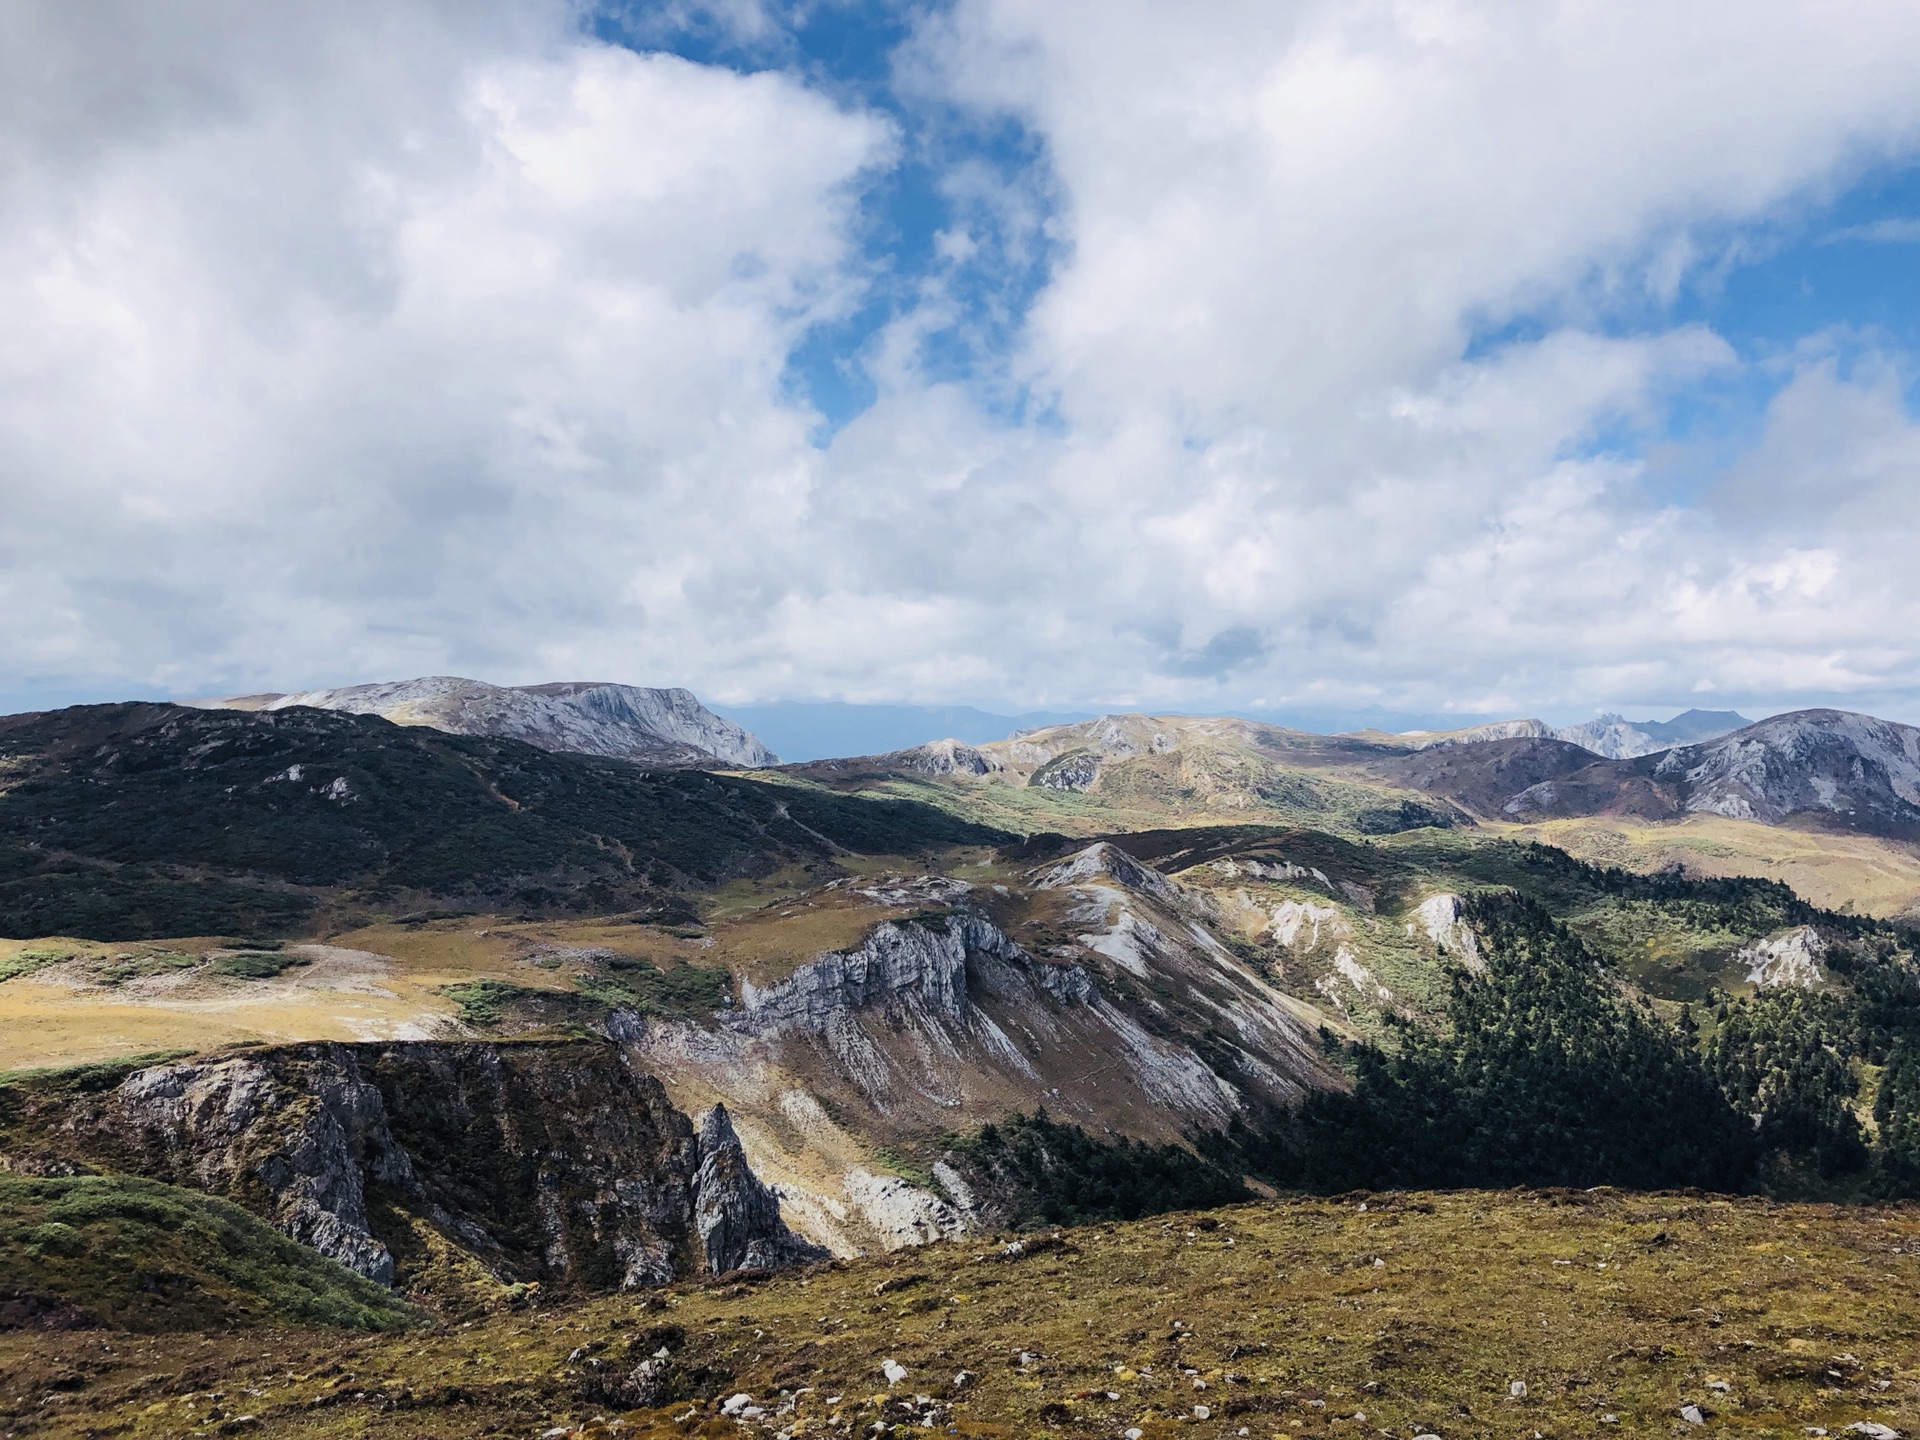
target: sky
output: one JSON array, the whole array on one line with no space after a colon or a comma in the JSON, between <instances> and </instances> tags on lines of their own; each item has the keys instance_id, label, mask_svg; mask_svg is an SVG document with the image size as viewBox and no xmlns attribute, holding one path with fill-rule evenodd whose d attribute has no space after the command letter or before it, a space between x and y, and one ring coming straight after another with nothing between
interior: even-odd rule
<instances>
[{"instance_id":1,"label":"sky","mask_svg":"<svg viewBox=\"0 0 1920 1440\"><path fill-rule=\"evenodd\" d=\"M336 0L16 1L0 14L0 709L323 686L433 674L688 685L719 706L807 700L1037 710L1477 717L1839 705L1920 723L1920 8L1905 0L1184 0L716 0Z\"/></svg>"}]
</instances>

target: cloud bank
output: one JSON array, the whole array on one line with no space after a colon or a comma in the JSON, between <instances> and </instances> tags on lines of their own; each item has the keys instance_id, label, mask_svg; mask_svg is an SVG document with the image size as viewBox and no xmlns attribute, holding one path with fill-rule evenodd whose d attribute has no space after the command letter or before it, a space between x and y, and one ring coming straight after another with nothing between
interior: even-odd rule
<instances>
[{"instance_id":1,"label":"cloud bank","mask_svg":"<svg viewBox=\"0 0 1920 1440\"><path fill-rule=\"evenodd\" d=\"M886 105L790 58L754 68L615 44L576 6L544 3L201 4L20 5L0 28L0 671L19 685L189 693L308 686L451 670L511 683L569 677L686 684L726 701L809 696L1035 706L1342 707L1557 711L1607 704L1852 702L1911 717L1920 711L1920 445L1899 345L1838 323L1759 355L1674 309L1759 230L1816 210L1864 175L1920 160L1920 9L1889 3L1193 3L955 0L888 40ZM930 166L955 219L913 276L871 222L869 198L906 164ZM830 359L871 386L858 414L823 417L793 358L903 284L912 300ZM955 147L929 159L910 120L960 114L1031 137L1021 176ZM1704 441L1683 416L1725 393L1753 395L1746 427ZM1043 273L1003 308L976 284L982 258ZM779 8L739 6L700 19L764 38L792 19ZM972 333L962 366L939 337Z\"/></svg>"}]
</instances>

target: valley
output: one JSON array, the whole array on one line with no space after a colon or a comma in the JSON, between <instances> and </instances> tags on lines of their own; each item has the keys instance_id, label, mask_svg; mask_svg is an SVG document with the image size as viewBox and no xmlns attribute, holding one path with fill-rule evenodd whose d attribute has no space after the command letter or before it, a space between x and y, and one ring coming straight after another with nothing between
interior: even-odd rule
<instances>
[{"instance_id":1,"label":"valley","mask_svg":"<svg viewBox=\"0 0 1920 1440\"><path fill-rule=\"evenodd\" d=\"M0 1352L32 1374L88 1328L269 1327L304 1356L287 1374L384 1372L376 1391L246 1378L241 1345L190 1389L257 1391L277 1430L393 1425L424 1404L447 1434L589 1422L734 1434L728 1387L772 1392L745 1426L793 1435L925 1420L967 1427L1316 1429L1349 1397L1375 1428L1481 1434L1507 1422L1651 1424L1689 1404L1760 1427L1900 1411L1915 1358L1892 1310L1842 1335L1797 1286L1762 1280L1765 1227L1813 1223L1869 1247L1920 1188L1920 865L1894 823L1906 781L1893 769L1865 827L1836 810L1537 813L1511 799L1603 765L1630 768L1623 794L1660 794L1662 752L1608 760L1556 736L1312 736L1230 719L1112 716L999 741L780 767L633 760L339 707L193 709L136 704L0 720L0 1244L15 1247ZM100 1379L18 1410L13 1433L55 1433L142 1400L125 1433L218 1432L245 1411ZM930 1326L908 1370L942 1350L977 1378L906 1413L806 1399L850 1387L866 1347ZM1514 1246L1552 1270L1606 1264L1631 1244L1663 1285L1700 1292L1668 1317L1707 1336L1634 1368L1653 1303L1612 1275L1589 1295L1512 1268ZM1223 1404L1165 1394L1169 1362L1132 1353L1172 1320L1224 1329L1227 1307L1267 1368L1192 1367ZM1496 1277L1573 1324L1547 1393L1502 1397L1488 1377L1533 1355L1520 1331L1478 1318ZM556 1364L543 1337L630 1329L659 1306L686 1310L688 1339L630 1355L619 1375L580 1341ZM1762 796L1829 794L1775 773L1789 746L1735 733L1745 769L1697 755L1687 769ZM1355 1290L1334 1251L1387 1214L1421 1238ZM1750 1348L1801 1342L1864 1359L1836 1386L1783 1360L1742 1371ZM749 1350L720 1345L732 1296L764 1333L817 1305L834 1323ZM1140 1381L1106 1402L1053 1331L1094 1330L1105 1371ZM514 1361L479 1389L447 1370L477 1334ZM1312 1338L1385 1306L1366 1359ZM1816 723L1815 778L1839 765L1831 745L1900 735ZM1225 1240L1288 1258L1247 1291ZM974 1350L1003 1344L1038 1357L1005 1378ZM1686 1316L1741 1314L1741 1347ZM1019 1305L965 1298L1000 1273ZM340 1339L339 1326L430 1338ZM1179 1264L1142 1258L1172 1239Z\"/></svg>"}]
</instances>

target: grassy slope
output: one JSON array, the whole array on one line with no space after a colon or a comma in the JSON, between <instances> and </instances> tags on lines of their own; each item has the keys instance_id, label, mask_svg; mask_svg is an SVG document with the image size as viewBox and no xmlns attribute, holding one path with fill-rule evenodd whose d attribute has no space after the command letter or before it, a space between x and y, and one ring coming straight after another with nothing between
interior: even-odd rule
<instances>
[{"instance_id":1,"label":"grassy slope","mask_svg":"<svg viewBox=\"0 0 1920 1440\"><path fill-rule=\"evenodd\" d=\"M682 892L846 851L907 854L930 845L994 841L996 833L928 807L702 771L648 771L625 762L547 753L513 741L447 735L372 718L298 709L266 716L122 704L0 720L0 933L127 939L152 935L292 933L320 907L389 914L432 906L572 914L685 909Z\"/></svg>"},{"instance_id":2,"label":"grassy slope","mask_svg":"<svg viewBox=\"0 0 1920 1440\"><path fill-rule=\"evenodd\" d=\"M1409 799L1445 810L1445 804L1378 779L1366 761L1333 754L1298 754L1190 737L1182 751L1108 763L1092 792L1078 794L1025 784L1023 774L926 778L905 773L851 772L834 780L837 786L913 798L966 818L1026 833L1046 831L1082 836L1174 826L1212 826L1240 821L1308 827L1355 837L1400 829L1384 812ZM1868 836L1822 833L1703 815L1662 824L1606 815L1523 826L1489 824L1478 834L1543 840L1596 863L1652 872L1678 863L1697 875L1757 875L1786 881L1809 900L1826 908L1882 916L1920 913L1920 846Z\"/></svg>"},{"instance_id":3,"label":"grassy slope","mask_svg":"<svg viewBox=\"0 0 1920 1440\"><path fill-rule=\"evenodd\" d=\"M1556 821L1528 827L1491 827L1521 839L1539 839L1592 862L1649 872L1679 864L1691 873L1707 875L1750 875L1783 880L1809 901L1830 909L1884 917L1920 915L1920 850L1908 843L1866 836L1798 830L1715 816L1693 816L1684 821L1658 824L1617 817Z\"/></svg>"},{"instance_id":4,"label":"grassy slope","mask_svg":"<svg viewBox=\"0 0 1920 1440\"><path fill-rule=\"evenodd\" d=\"M285 1237L240 1207L200 1193L138 1178L111 1176L41 1178L0 1174L0 1314L10 1306L16 1323L76 1324L82 1316L130 1330L164 1332L266 1321L336 1325L359 1329L396 1329L410 1324L413 1314L386 1291Z\"/></svg>"},{"instance_id":5,"label":"grassy slope","mask_svg":"<svg viewBox=\"0 0 1920 1440\"><path fill-rule=\"evenodd\" d=\"M1920 1329L1909 1300L1920 1271L1920 1213L1657 1196L1507 1194L1297 1200L1068 1232L1068 1248L997 1262L993 1242L947 1245L758 1284L676 1288L657 1310L624 1296L566 1309L499 1313L470 1327L393 1338L257 1332L192 1339L0 1334L0 1419L14 1434L174 1436L245 1409L277 1436L525 1435L618 1413L591 1392L591 1359L623 1369L664 1342L714 1396L743 1389L771 1406L767 1417L740 1426L700 1404L629 1415L636 1433L844 1435L908 1418L898 1401L919 1394L934 1401L935 1434L1111 1436L1136 1423L1151 1437L1358 1435L1668 1434L1684 1404L1702 1405L1716 1433L1777 1436L1871 1420L1908 1430L1920 1404ZM890 1396L880 1366L891 1357L910 1372Z\"/></svg>"}]
</instances>

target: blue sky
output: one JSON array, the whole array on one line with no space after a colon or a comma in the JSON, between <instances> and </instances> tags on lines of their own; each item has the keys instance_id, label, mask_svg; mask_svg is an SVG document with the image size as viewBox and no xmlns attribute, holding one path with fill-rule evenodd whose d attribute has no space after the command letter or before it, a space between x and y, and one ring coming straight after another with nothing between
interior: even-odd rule
<instances>
[{"instance_id":1,"label":"blue sky","mask_svg":"<svg viewBox=\"0 0 1920 1440\"><path fill-rule=\"evenodd\" d=\"M1020 396L1004 384L1004 361L1060 253L1062 240L1047 233L1062 199L1044 138L1012 113L981 114L895 83L894 59L920 22L952 6L827 1L756 10L766 29L749 37L710 11L667 11L657 4L603 5L588 23L605 40L741 71L783 70L848 103L883 113L899 127L903 141L898 161L862 178L856 232L867 267L867 294L849 316L810 329L789 357L789 384L823 415L820 444L871 404L876 392L866 353L885 324L914 309L925 286L937 279L957 313L924 337L922 356L928 375L977 386L986 405L1015 422L1025 417ZM1706 325L1733 345L1745 363L1739 376L1671 396L1657 428L1598 437L1639 453L1647 443L1698 446L1723 459L1752 439L1767 401L1785 381L1776 363L1812 337L1832 336L1842 353L1865 347L1920 354L1920 165L1883 159L1850 166L1746 222L1711 228L1669 290L1596 275L1543 312L1507 316L1470 334L1462 353L1476 356L1578 318L1602 333L1624 337L1684 325ZM1024 223L1010 227L988 207L967 203L944 182L955 170L979 165L999 188L1022 197ZM989 242L958 265L936 252L940 232L968 225L985 230Z\"/></svg>"},{"instance_id":2,"label":"blue sky","mask_svg":"<svg viewBox=\"0 0 1920 1440\"><path fill-rule=\"evenodd\" d=\"M1031 304L1050 274L1060 243L1048 230L1058 198L1044 140L1013 114L958 106L896 81L895 58L921 24L948 6L828 1L758 11L766 27L748 34L709 11L675 12L655 4L618 3L599 7L587 24L606 41L749 73L780 70L846 104L884 115L899 129L900 147L894 161L860 178L853 235L863 259L863 294L848 313L809 328L787 358L786 381L792 392L821 416L812 438L821 445L872 404L878 389L869 368L871 348L885 327L920 308L934 286L951 310L920 334L917 360L928 378L968 385L988 412L1016 423L1025 418L1028 396L1007 381L1004 363ZM941 252L940 236L965 228L977 247L964 257Z\"/></svg>"},{"instance_id":3,"label":"blue sky","mask_svg":"<svg viewBox=\"0 0 1920 1440\"><path fill-rule=\"evenodd\" d=\"M0 304L15 319L0 350L1 705L294 688L432 673L688 684L725 705L820 701L1084 712L1128 708L1395 719L1848 705L1920 722L1920 599L1907 559L1920 537L1920 14L1886 0L1564 6L1023 0L728 0L573 8L540 0L292 5L273 22L235 0L185 14L29 6L4 46Z\"/></svg>"}]
</instances>

